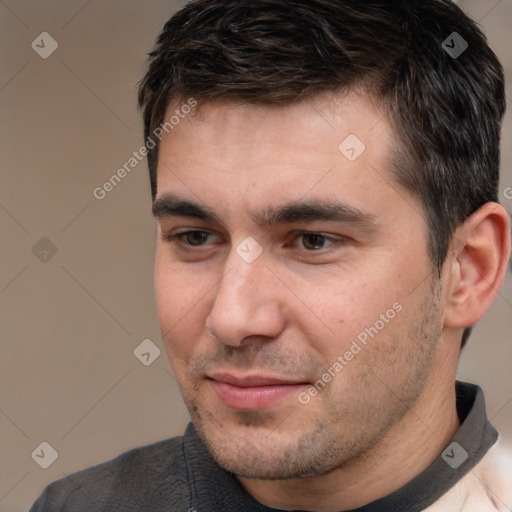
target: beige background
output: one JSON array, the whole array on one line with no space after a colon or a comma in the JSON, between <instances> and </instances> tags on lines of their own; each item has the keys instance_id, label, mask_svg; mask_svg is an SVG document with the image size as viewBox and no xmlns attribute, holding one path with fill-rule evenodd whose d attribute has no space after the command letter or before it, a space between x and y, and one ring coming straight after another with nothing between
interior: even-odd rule
<instances>
[{"instance_id":1,"label":"beige background","mask_svg":"<svg viewBox=\"0 0 512 512\"><path fill-rule=\"evenodd\" d=\"M0 219L1 231L0 292L2 355L0 363L0 512L25 511L47 483L66 474L111 457L131 447L181 433L188 418L163 352L150 366L144 366L134 355L134 349L146 338L162 348L155 313L152 278L154 227L150 212L150 197L146 161L142 161L101 201L92 194L143 145L142 127L136 107L136 85L145 68L145 56L166 19L180 6L176 0L47 0L6 0L0 2L0 125ZM460 364L460 378L479 383L486 392L490 417L499 430L512 438L512 346L511 342L512 282L510 274L498 299L473 336ZM477 0L459 2L484 28L507 69L509 103L512 99L512 46L511 42L512 0ZM512 202L504 197L505 188L512 187L512 117L509 111L504 131L502 201L511 212ZM43 30L51 34L60 46L48 59L42 59L30 46ZM42 469L30 455L45 440L58 452L58 459L47 469ZM51 240L57 250L53 257L44 241L34 255L33 248L43 236Z\"/></svg>"}]
</instances>

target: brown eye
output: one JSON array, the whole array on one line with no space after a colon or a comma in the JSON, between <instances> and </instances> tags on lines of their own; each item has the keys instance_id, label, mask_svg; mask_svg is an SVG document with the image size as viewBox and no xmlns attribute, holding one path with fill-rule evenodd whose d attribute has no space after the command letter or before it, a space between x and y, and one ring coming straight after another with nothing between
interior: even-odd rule
<instances>
[{"instance_id":1,"label":"brown eye","mask_svg":"<svg viewBox=\"0 0 512 512\"><path fill-rule=\"evenodd\" d=\"M197 246L202 245L202 242L206 241L208 237L210 234L206 232L198 231L191 231L184 233L180 236L184 236L188 244L192 246Z\"/></svg>"},{"instance_id":2,"label":"brown eye","mask_svg":"<svg viewBox=\"0 0 512 512\"><path fill-rule=\"evenodd\" d=\"M186 247L199 247L206 244L203 244L203 242L207 241L209 236L213 236L212 234L204 231L196 230L191 230L182 232L180 232L162 236L168 242L174 244L178 244L182 245Z\"/></svg>"},{"instance_id":3,"label":"brown eye","mask_svg":"<svg viewBox=\"0 0 512 512\"><path fill-rule=\"evenodd\" d=\"M318 234L306 234L302 235L304 247L309 250L316 250L321 249L326 239L326 237L322 235Z\"/></svg>"},{"instance_id":4,"label":"brown eye","mask_svg":"<svg viewBox=\"0 0 512 512\"><path fill-rule=\"evenodd\" d=\"M320 233L308 232L297 233L296 239L304 241L299 246L299 248L302 248L308 251L317 251L328 247L337 241L332 238L324 235ZM325 242L329 242L330 245L324 246Z\"/></svg>"}]
</instances>

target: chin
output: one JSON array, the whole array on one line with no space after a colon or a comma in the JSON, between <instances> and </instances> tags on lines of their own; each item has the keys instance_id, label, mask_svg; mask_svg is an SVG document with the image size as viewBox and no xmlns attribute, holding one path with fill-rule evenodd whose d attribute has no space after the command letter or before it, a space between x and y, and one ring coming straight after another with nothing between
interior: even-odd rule
<instances>
[{"instance_id":1,"label":"chin","mask_svg":"<svg viewBox=\"0 0 512 512\"><path fill-rule=\"evenodd\" d=\"M336 444L326 433L325 425L318 423L307 427L296 421L287 422L266 411L251 412L237 412L232 414L229 420L217 418L210 412L199 412L194 406L190 410L192 420L198 433L216 462L223 468L241 478L263 480L279 480L311 478L327 474L343 465L357 449L354 445L349 450Z\"/></svg>"}]
</instances>

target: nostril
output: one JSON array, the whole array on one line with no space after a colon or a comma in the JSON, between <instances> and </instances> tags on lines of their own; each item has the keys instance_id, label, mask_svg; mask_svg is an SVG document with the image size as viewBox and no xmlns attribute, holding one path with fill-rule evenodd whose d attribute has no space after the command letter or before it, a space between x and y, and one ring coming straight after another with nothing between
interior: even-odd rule
<instances>
[{"instance_id":1,"label":"nostril","mask_svg":"<svg viewBox=\"0 0 512 512\"><path fill-rule=\"evenodd\" d=\"M214 340L221 344L224 344L221 340L216 337L212 332L210 332L211 336L215 339Z\"/></svg>"}]
</instances>

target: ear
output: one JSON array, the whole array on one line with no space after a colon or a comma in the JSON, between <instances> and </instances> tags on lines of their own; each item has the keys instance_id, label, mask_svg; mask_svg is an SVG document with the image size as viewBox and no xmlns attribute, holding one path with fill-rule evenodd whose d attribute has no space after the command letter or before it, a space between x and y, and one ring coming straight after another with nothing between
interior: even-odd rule
<instances>
[{"instance_id":1,"label":"ear","mask_svg":"<svg viewBox=\"0 0 512 512\"><path fill-rule=\"evenodd\" d=\"M504 281L509 261L511 246L509 214L503 206L491 202L484 205L467 219L454 233L446 267L448 275L446 289L446 301L444 325L450 328L464 328L474 325L479 321L495 299Z\"/></svg>"}]
</instances>

